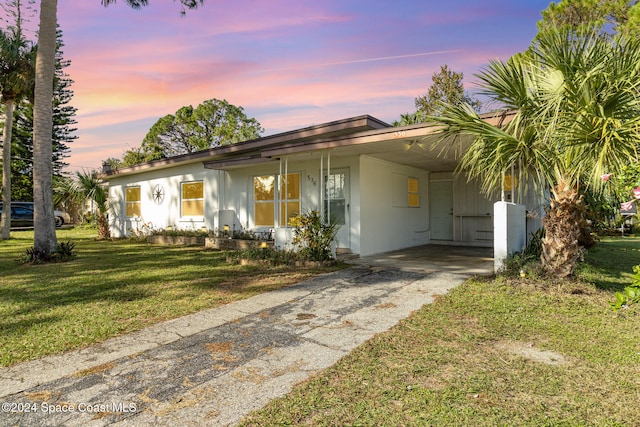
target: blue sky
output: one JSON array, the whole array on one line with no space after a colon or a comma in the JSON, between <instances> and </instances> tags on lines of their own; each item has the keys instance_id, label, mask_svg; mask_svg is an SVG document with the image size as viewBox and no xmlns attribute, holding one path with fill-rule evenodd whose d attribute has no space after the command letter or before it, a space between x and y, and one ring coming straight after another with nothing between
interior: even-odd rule
<instances>
[{"instance_id":1,"label":"blue sky","mask_svg":"<svg viewBox=\"0 0 640 427\"><path fill-rule=\"evenodd\" d=\"M475 74L492 59L506 59L515 53L526 49L535 35L540 13L551 2L544 0L450 0L445 2L426 0L375 1L345 0L308 1L304 0L247 0L223 1L207 0L202 8L180 17L178 3L171 1L152 1L150 6L138 11L130 9L123 0L105 9L98 0L59 3L58 18L63 33L64 56L73 62L67 70L74 82L72 104L78 108L77 139L71 146L70 170L99 168L101 160L111 157L121 157L124 151L139 145L149 129L157 119L185 105L196 105L207 99L218 98L243 107L247 115L256 118L265 128L265 135L362 114L369 114L391 123L403 113L415 111L414 99L427 91L433 73L446 63L451 69L464 73L466 89L473 92Z\"/></svg>"}]
</instances>

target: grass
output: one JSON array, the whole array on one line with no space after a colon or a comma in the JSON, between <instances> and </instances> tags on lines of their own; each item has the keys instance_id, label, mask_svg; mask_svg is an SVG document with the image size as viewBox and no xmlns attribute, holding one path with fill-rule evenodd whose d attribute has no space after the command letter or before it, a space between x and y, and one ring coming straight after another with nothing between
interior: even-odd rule
<instances>
[{"instance_id":1,"label":"grass","mask_svg":"<svg viewBox=\"0 0 640 427\"><path fill-rule=\"evenodd\" d=\"M430 305L424 307L389 331L379 335L340 360L337 364L298 386L285 397L275 400L246 419L244 426L299 425L367 425L484 426L507 425L530 426L576 426L581 425L632 426L640 420L640 310L637 305L615 313L608 307L614 292L629 283L632 265L640 264L640 238L607 238L585 255L586 262L578 268L578 281L554 283L528 279L480 278L470 280Z\"/></svg>"},{"instance_id":2,"label":"grass","mask_svg":"<svg viewBox=\"0 0 640 427\"><path fill-rule=\"evenodd\" d=\"M629 283L633 265L640 264L640 238L608 238L586 253L575 282L548 282L530 279L480 278L470 280L352 352L334 365L245 419L244 426L292 425L474 425L565 426L588 425L624 426L635 425L640 418L640 309L637 304L615 313L608 307L614 293ZM81 347L161 321L291 284L316 273L226 264L226 253L201 249L153 246L134 241L94 241L95 230L59 230L59 241L74 241L79 258L67 263L30 266L15 262L33 242L31 232L14 233L12 241L0 242L0 358L3 365Z\"/></svg>"},{"instance_id":3,"label":"grass","mask_svg":"<svg viewBox=\"0 0 640 427\"><path fill-rule=\"evenodd\" d=\"M630 279L632 272L629 264L635 265L640 264L640 238L636 237L606 237L602 239L601 243L590 249L585 255L585 263L581 264L578 270L578 273L582 279L596 285L598 288L607 290L620 291L629 284Z\"/></svg>"},{"instance_id":4,"label":"grass","mask_svg":"<svg viewBox=\"0 0 640 427\"><path fill-rule=\"evenodd\" d=\"M277 268L233 265L226 262L226 252L207 250L197 247L163 247L132 240L96 241L95 229L58 229L58 242L73 241L77 258L69 262L39 265L21 264L17 262L29 247L33 246L33 231L12 232L12 239L0 243L0 367L52 354L79 348L165 320L217 306L296 283L317 273L321 270L303 270L284 267Z\"/></svg>"}]
</instances>

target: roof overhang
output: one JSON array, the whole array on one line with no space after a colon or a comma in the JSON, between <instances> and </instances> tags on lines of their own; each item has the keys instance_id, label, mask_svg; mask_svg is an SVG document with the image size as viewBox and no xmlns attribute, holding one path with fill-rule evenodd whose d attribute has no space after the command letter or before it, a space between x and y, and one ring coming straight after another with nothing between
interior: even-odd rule
<instances>
[{"instance_id":1,"label":"roof overhang","mask_svg":"<svg viewBox=\"0 0 640 427\"><path fill-rule=\"evenodd\" d=\"M319 152L330 151L332 156L352 156L365 155L429 171L451 171L455 169L461 156L473 139L462 137L457 139L455 144L451 141L441 141L437 132L439 127L432 124L419 124L400 127L393 127L368 115L364 115L313 126L247 141L165 159L158 160L104 174L103 178L107 180L118 177L195 163L202 163L204 167L209 169L226 170L277 161L282 158L297 159L309 158ZM510 121L514 112L489 113L479 116L490 124L499 126Z\"/></svg>"},{"instance_id":2,"label":"roof overhang","mask_svg":"<svg viewBox=\"0 0 640 427\"><path fill-rule=\"evenodd\" d=\"M112 171L103 173L101 177L107 181L114 178L183 165L202 162L208 163L212 161L219 162L222 168L253 164L257 162L256 157L261 157L261 151L267 148L295 142L296 143L319 139L330 139L374 129L390 128L390 125L369 115L354 117L311 126L295 130L263 137L256 139L181 155L169 158L156 160L135 166L122 168Z\"/></svg>"},{"instance_id":3,"label":"roof overhang","mask_svg":"<svg viewBox=\"0 0 640 427\"><path fill-rule=\"evenodd\" d=\"M392 127L372 130L334 137L302 141L293 141L275 146L267 147L249 156L243 156L232 159L226 158L219 158L203 162L205 168L225 170L254 165L260 163L259 157L265 162L278 160L285 157L291 160L303 160L318 157L318 153L330 152L333 158L364 155L404 165L431 171L453 171L458 163L460 153L467 147L471 140L462 138L455 144L442 144L437 133L438 127L427 124L419 124L402 127Z\"/></svg>"}]
</instances>

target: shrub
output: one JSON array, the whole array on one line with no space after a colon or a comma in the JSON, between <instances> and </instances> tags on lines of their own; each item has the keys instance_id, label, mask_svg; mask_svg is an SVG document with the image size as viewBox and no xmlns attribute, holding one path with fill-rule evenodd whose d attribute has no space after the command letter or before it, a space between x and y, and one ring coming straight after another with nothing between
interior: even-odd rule
<instances>
[{"instance_id":1,"label":"shrub","mask_svg":"<svg viewBox=\"0 0 640 427\"><path fill-rule=\"evenodd\" d=\"M289 221L289 225L294 227L294 233L293 244L297 246L300 254L303 259L314 261L323 261L332 259L332 254L331 249L340 226L335 220L325 221L318 211L312 210L304 214L293 217Z\"/></svg>"},{"instance_id":2,"label":"shrub","mask_svg":"<svg viewBox=\"0 0 640 427\"><path fill-rule=\"evenodd\" d=\"M531 238L526 248L524 249L523 254L525 256L529 256L537 258L540 258L542 251L542 240L545 236L545 232L544 228L540 228L535 232L531 234Z\"/></svg>"},{"instance_id":3,"label":"shrub","mask_svg":"<svg viewBox=\"0 0 640 427\"><path fill-rule=\"evenodd\" d=\"M273 266L284 265L294 265L299 259L299 255L295 252L276 249L269 247L267 248L254 248L236 251L232 252L227 258L231 261L247 260L260 261Z\"/></svg>"},{"instance_id":4,"label":"shrub","mask_svg":"<svg viewBox=\"0 0 640 427\"><path fill-rule=\"evenodd\" d=\"M27 249L22 259L22 263L38 264L54 262L62 262L69 261L75 258L77 256L74 252L75 244L68 242L63 242L58 245L55 251L48 253L43 251L37 250L33 247Z\"/></svg>"},{"instance_id":5,"label":"shrub","mask_svg":"<svg viewBox=\"0 0 640 427\"><path fill-rule=\"evenodd\" d=\"M610 303L613 310L616 311L623 307L627 307L631 304L640 302L640 264L633 267L634 274L632 277L632 284L624 288L623 292L615 292L616 300Z\"/></svg>"},{"instance_id":6,"label":"shrub","mask_svg":"<svg viewBox=\"0 0 640 427\"><path fill-rule=\"evenodd\" d=\"M522 276L537 277L542 276L540 258L542 251L542 240L545 234L543 228L541 228L533 233L529 242L522 252L515 253L506 258L502 274L507 277L518 277Z\"/></svg>"}]
</instances>

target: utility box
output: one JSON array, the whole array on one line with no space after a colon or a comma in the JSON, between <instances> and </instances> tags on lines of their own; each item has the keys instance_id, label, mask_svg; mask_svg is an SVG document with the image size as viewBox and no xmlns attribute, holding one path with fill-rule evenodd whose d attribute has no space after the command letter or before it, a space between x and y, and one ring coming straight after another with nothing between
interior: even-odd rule
<instances>
[{"instance_id":1,"label":"utility box","mask_svg":"<svg viewBox=\"0 0 640 427\"><path fill-rule=\"evenodd\" d=\"M524 205L501 201L494 204L494 270L496 273L503 269L506 258L511 254L522 251L526 246L526 208Z\"/></svg>"},{"instance_id":2,"label":"utility box","mask_svg":"<svg viewBox=\"0 0 640 427\"><path fill-rule=\"evenodd\" d=\"M221 232L225 232L231 234L235 231L240 231L242 227L240 223L234 210L220 210L219 213L218 227Z\"/></svg>"}]
</instances>

